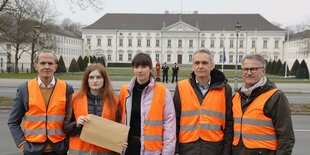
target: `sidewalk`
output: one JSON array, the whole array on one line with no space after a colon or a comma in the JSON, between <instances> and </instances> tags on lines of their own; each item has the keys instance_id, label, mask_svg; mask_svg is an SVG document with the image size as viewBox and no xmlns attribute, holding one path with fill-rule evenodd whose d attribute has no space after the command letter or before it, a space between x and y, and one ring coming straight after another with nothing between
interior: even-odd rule
<instances>
[{"instance_id":1,"label":"sidewalk","mask_svg":"<svg viewBox=\"0 0 310 155\"><path fill-rule=\"evenodd\" d=\"M285 93L297 93L310 94L310 83L279 83L275 85ZM0 79L0 87L17 88L18 86L19 85L29 80L30 79ZM118 92L122 85L128 84L129 81L112 81L112 85L115 90ZM79 90L81 86L81 81L79 80L66 80L67 83L73 86L75 90ZM168 82L170 83L164 83L168 89L172 92L174 91L176 83L172 83ZM233 81L230 81L229 85L230 84L233 88ZM241 87L242 83L238 83L238 87Z\"/></svg>"},{"instance_id":2,"label":"sidewalk","mask_svg":"<svg viewBox=\"0 0 310 155\"><path fill-rule=\"evenodd\" d=\"M302 95L299 97L304 97L309 95L310 97L310 84L302 84L284 83L280 83L276 85L283 91L287 94L298 94ZM0 79L0 89L5 90L7 88L16 90L18 86L19 85L29 80L27 79ZM129 81L112 81L112 85L116 92L117 94L123 85L128 84ZM75 93L79 90L81 85L81 81L77 80L66 80L66 82L74 87ZM173 93L175 89L176 83L164 83L171 93ZM12 107L10 106L0 106L0 110L5 111L10 111ZM291 113L296 115L296 114L300 115L304 114L309 115L310 113L308 112L298 112L296 113ZM233 82L229 84L233 87ZM241 83L237 84L240 88L241 84Z\"/></svg>"}]
</instances>

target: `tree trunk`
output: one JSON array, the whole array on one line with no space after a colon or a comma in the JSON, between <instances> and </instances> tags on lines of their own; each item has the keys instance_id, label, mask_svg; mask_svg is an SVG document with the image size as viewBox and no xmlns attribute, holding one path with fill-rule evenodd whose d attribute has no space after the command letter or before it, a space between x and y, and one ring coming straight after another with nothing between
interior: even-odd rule
<instances>
[{"instance_id":1,"label":"tree trunk","mask_svg":"<svg viewBox=\"0 0 310 155\"><path fill-rule=\"evenodd\" d=\"M15 57L15 64L14 69L15 73L18 73L19 72L18 67L19 55L18 57L19 53L19 44L16 44Z\"/></svg>"},{"instance_id":2,"label":"tree trunk","mask_svg":"<svg viewBox=\"0 0 310 155\"><path fill-rule=\"evenodd\" d=\"M34 56L36 51L35 50L35 41L33 41L31 47L31 64L30 65L31 69L31 73L33 73L35 71L34 68L34 58L35 60Z\"/></svg>"}]
</instances>

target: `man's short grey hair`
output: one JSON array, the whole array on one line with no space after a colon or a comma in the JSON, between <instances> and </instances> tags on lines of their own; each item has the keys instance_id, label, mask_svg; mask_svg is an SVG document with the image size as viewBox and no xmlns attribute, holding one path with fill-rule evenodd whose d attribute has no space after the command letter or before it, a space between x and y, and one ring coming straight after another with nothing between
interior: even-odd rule
<instances>
[{"instance_id":1,"label":"man's short grey hair","mask_svg":"<svg viewBox=\"0 0 310 155\"><path fill-rule=\"evenodd\" d=\"M56 55L54 51L53 50L45 49L41 49L43 50L39 50L36 54L35 61L35 63L38 63L39 55L42 53L50 53L54 56L54 60L55 64L58 64L58 60Z\"/></svg>"},{"instance_id":2,"label":"man's short grey hair","mask_svg":"<svg viewBox=\"0 0 310 155\"><path fill-rule=\"evenodd\" d=\"M242 63L247 59L256 60L260 62L261 64L260 68L261 67L264 67L262 68L266 69L266 61L262 55L256 54L251 54L247 55L243 58Z\"/></svg>"},{"instance_id":3,"label":"man's short grey hair","mask_svg":"<svg viewBox=\"0 0 310 155\"><path fill-rule=\"evenodd\" d=\"M193 54L193 58L197 53L204 53L209 55L210 61L213 65L214 63L213 58L211 52L207 49L201 49L197 51ZM193 62L194 62L194 61L193 60Z\"/></svg>"}]
</instances>

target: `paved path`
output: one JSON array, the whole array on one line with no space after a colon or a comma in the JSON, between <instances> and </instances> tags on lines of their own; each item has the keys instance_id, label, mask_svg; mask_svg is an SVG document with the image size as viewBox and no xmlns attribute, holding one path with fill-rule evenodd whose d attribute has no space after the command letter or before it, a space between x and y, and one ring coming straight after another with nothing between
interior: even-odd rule
<instances>
[{"instance_id":1,"label":"paved path","mask_svg":"<svg viewBox=\"0 0 310 155\"><path fill-rule=\"evenodd\" d=\"M287 94L286 95L290 103L310 104L310 84L296 84L280 83L276 85ZM17 86L27 81L27 79L0 79L0 96L13 97L15 97ZM118 92L122 85L126 84L129 82L127 81L112 81L112 84L116 92ZM80 89L81 81L77 80L67 80L67 82L73 86L75 90L75 92L79 90ZM165 83L166 87L170 90L173 95L174 91L176 83ZM237 85L240 87L241 85L242 84ZM232 82L231 85L233 85Z\"/></svg>"}]
</instances>

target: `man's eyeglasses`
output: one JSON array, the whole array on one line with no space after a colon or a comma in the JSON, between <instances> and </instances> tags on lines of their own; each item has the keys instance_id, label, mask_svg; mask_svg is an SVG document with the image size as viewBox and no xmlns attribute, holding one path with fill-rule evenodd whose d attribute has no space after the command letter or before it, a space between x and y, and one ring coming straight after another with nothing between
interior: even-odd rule
<instances>
[{"instance_id":1,"label":"man's eyeglasses","mask_svg":"<svg viewBox=\"0 0 310 155\"><path fill-rule=\"evenodd\" d=\"M249 70L251 73L256 73L258 70L259 69L264 67L253 67L251 68L242 68L242 72L245 74L248 73Z\"/></svg>"}]
</instances>

